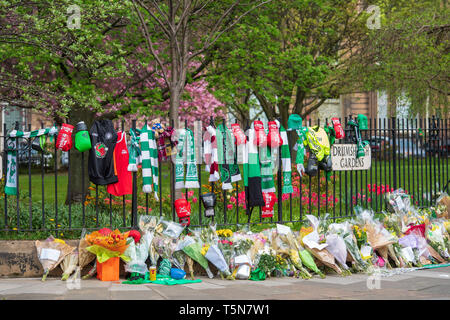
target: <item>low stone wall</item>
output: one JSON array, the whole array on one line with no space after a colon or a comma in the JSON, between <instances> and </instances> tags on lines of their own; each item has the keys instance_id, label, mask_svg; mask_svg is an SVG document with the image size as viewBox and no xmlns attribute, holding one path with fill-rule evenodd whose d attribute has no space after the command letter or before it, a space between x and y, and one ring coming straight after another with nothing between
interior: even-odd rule
<instances>
[{"instance_id":1,"label":"low stone wall","mask_svg":"<svg viewBox=\"0 0 450 320\"><path fill-rule=\"evenodd\" d=\"M39 261L35 245L35 241L22 240L16 241L0 240L0 277L42 277L44 271ZM196 263L194 263L194 272L196 276L206 276L206 272ZM60 266L58 266L49 273L48 277L61 277L62 273ZM124 267L124 263L121 259L120 268L120 274L123 279L126 275ZM68 240L65 242L72 246L78 246L78 240ZM90 266L86 266L82 271L82 275L88 273L91 268ZM210 268L213 273L217 272L215 268L210 264ZM188 268L186 264L185 270L188 274ZM90 263L93 267L94 262Z\"/></svg>"}]
</instances>

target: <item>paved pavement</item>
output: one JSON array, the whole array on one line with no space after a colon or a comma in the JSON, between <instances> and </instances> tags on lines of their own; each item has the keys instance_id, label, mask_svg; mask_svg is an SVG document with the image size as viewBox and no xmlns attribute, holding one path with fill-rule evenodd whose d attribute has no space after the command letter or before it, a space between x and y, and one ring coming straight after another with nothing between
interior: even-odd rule
<instances>
[{"instance_id":1,"label":"paved pavement","mask_svg":"<svg viewBox=\"0 0 450 320\"><path fill-rule=\"evenodd\" d=\"M202 283L169 286L154 284L129 285L118 282L103 282L96 279L81 280L78 289L76 283L67 283L54 278L48 278L46 282L42 282L37 278L0 278L0 300L27 300L38 299L61 300L118 300L242 300L297 300L301 299L324 300L356 300L400 299L404 300L415 299L425 299L450 300L450 267L412 271L386 277L372 278L367 275L359 274L343 277L328 274L325 279L315 278L308 280L303 280L291 278L274 278L263 281L248 281L240 280L230 281L217 278L212 279L201 277Z\"/></svg>"}]
</instances>

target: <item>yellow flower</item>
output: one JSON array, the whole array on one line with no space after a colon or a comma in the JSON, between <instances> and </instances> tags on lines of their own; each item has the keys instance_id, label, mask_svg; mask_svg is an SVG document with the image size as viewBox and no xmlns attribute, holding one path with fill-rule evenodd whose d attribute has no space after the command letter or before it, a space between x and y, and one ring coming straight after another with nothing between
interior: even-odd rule
<instances>
[{"instance_id":1,"label":"yellow flower","mask_svg":"<svg viewBox=\"0 0 450 320\"><path fill-rule=\"evenodd\" d=\"M48 220L53 221L55 220L51 218Z\"/></svg>"},{"instance_id":2,"label":"yellow flower","mask_svg":"<svg viewBox=\"0 0 450 320\"><path fill-rule=\"evenodd\" d=\"M12 230L17 230L17 228L13 228Z\"/></svg>"},{"instance_id":3,"label":"yellow flower","mask_svg":"<svg viewBox=\"0 0 450 320\"><path fill-rule=\"evenodd\" d=\"M65 244L65 241L61 239L56 238L55 240L54 238L54 242L56 242L60 243ZM61 235L63 235L62 232Z\"/></svg>"},{"instance_id":4,"label":"yellow flower","mask_svg":"<svg viewBox=\"0 0 450 320\"><path fill-rule=\"evenodd\" d=\"M367 230L366 226L365 228L364 226L363 231L366 232Z\"/></svg>"},{"instance_id":5,"label":"yellow flower","mask_svg":"<svg viewBox=\"0 0 450 320\"><path fill-rule=\"evenodd\" d=\"M204 256L205 256L209 249L209 245L205 245L201 250L201 254Z\"/></svg>"}]
</instances>

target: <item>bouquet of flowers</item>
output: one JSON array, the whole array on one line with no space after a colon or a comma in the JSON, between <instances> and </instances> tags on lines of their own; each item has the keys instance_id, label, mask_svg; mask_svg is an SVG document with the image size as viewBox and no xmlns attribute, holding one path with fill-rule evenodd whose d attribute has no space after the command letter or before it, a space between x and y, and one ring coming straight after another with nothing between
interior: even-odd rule
<instances>
[{"instance_id":1,"label":"bouquet of flowers","mask_svg":"<svg viewBox=\"0 0 450 320\"><path fill-rule=\"evenodd\" d=\"M79 254L76 248L74 251L73 251L64 258L60 265L62 270L63 270L63 274L61 280L64 281L68 279L70 275L74 272L77 266L79 258Z\"/></svg>"},{"instance_id":2,"label":"bouquet of flowers","mask_svg":"<svg viewBox=\"0 0 450 320\"><path fill-rule=\"evenodd\" d=\"M264 274L268 277L270 277L272 273L276 268L276 258L271 254L266 253L262 253L259 257L257 268L264 272Z\"/></svg>"},{"instance_id":3,"label":"bouquet of flowers","mask_svg":"<svg viewBox=\"0 0 450 320\"><path fill-rule=\"evenodd\" d=\"M398 237L401 237L403 234L401 230L401 216L396 214L388 213L383 213L383 223L385 228L392 234L393 234Z\"/></svg>"},{"instance_id":4,"label":"bouquet of flowers","mask_svg":"<svg viewBox=\"0 0 450 320\"><path fill-rule=\"evenodd\" d=\"M233 270L232 274L232 278L244 279L248 279L252 265L250 257L250 251L254 243L250 238L246 237L241 237L237 236L234 240L232 247L232 256L230 266L231 270Z\"/></svg>"},{"instance_id":5,"label":"bouquet of flowers","mask_svg":"<svg viewBox=\"0 0 450 320\"><path fill-rule=\"evenodd\" d=\"M218 238L219 236L218 245L219 247L224 256L225 260L226 261L228 265L230 265L234 250L233 249L234 244L232 240L233 232L229 229L222 229L216 231Z\"/></svg>"},{"instance_id":6,"label":"bouquet of flowers","mask_svg":"<svg viewBox=\"0 0 450 320\"><path fill-rule=\"evenodd\" d=\"M160 218L155 216L145 215L141 215L139 218L139 229L144 238L143 245L144 246L140 246L140 250L147 246L147 255L150 259L151 266L156 266L159 256L155 247L153 241L155 234L161 234L164 229L164 225L160 222ZM141 255L143 258L145 254L142 251Z\"/></svg>"},{"instance_id":7,"label":"bouquet of flowers","mask_svg":"<svg viewBox=\"0 0 450 320\"><path fill-rule=\"evenodd\" d=\"M126 263L125 268L126 272L134 273L138 273L144 275L149 271L145 262L149 255L149 248L153 237L150 232L146 232L139 240L137 244L135 238L129 237L128 243L129 245L124 254L130 258L130 261Z\"/></svg>"},{"instance_id":8,"label":"bouquet of flowers","mask_svg":"<svg viewBox=\"0 0 450 320\"><path fill-rule=\"evenodd\" d=\"M88 251L86 248L90 246L89 242L85 239L86 231L87 230L83 229L78 247L78 264L81 270L95 259L95 255Z\"/></svg>"},{"instance_id":9,"label":"bouquet of flowers","mask_svg":"<svg viewBox=\"0 0 450 320\"><path fill-rule=\"evenodd\" d=\"M199 237L202 242L202 247L201 251L202 255L218 269L222 278L227 277L228 279L232 279L228 264L227 263L224 256L219 247L218 243L218 239L215 227L215 225L211 225L207 228L201 229Z\"/></svg>"},{"instance_id":10,"label":"bouquet of flowers","mask_svg":"<svg viewBox=\"0 0 450 320\"><path fill-rule=\"evenodd\" d=\"M429 245L438 253L441 258L440 261L444 263L444 259L448 260L450 258L449 251L449 244L448 237L445 236L446 231L443 224L437 221L436 222L429 224L426 233Z\"/></svg>"},{"instance_id":11,"label":"bouquet of flowers","mask_svg":"<svg viewBox=\"0 0 450 320\"><path fill-rule=\"evenodd\" d=\"M341 275L350 275L351 273L346 263L347 254L347 248L345 243L343 239L340 235L333 233L328 233L326 236L326 243L328 244L327 249L334 257L337 264L340 268L342 272Z\"/></svg>"},{"instance_id":12,"label":"bouquet of flowers","mask_svg":"<svg viewBox=\"0 0 450 320\"><path fill-rule=\"evenodd\" d=\"M276 231L273 232L273 237L272 241L275 245L279 252L288 255L289 259L293 266L297 269L298 275L305 279L309 279L313 276L303 267L301 256L299 255L300 247L294 236L292 230L287 226L277 224ZM277 243L277 237L281 240Z\"/></svg>"},{"instance_id":13,"label":"bouquet of flowers","mask_svg":"<svg viewBox=\"0 0 450 320\"><path fill-rule=\"evenodd\" d=\"M130 258L123 254L128 247L127 240L129 232L122 233L117 229L106 234L105 232L95 231L90 234L87 234L85 238L90 245L86 250L96 255L97 259L99 263L104 263L109 259L113 257L119 257L126 262L130 262Z\"/></svg>"},{"instance_id":14,"label":"bouquet of flowers","mask_svg":"<svg viewBox=\"0 0 450 320\"><path fill-rule=\"evenodd\" d=\"M177 248L177 240L171 237L162 234L155 236L153 240L154 246L159 255L162 259L159 266L158 273L162 275L169 275L172 264L173 254Z\"/></svg>"},{"instance_id":15,"label":"bouquet of flowers","mask_svg":"<svg viewBox=\"0 0 450 320\"><path fill-rule=\"evenodd\" d=\"M398 189L394 191L386 193L385 196L387 207L390 212L394 212L398 214L407 212L410 208L411 204L411 199L409 195L405 193L402 189Z\"/></svg>"},{"instance_id":16,"label":"bouquet of flowers","mask_svg":"<svg viewBox=\"0 0 450 320\"><path fill-rule=\"evenodd\" d=\"M64 258L75 250L75 248L68 245L61 239L56 239L52 236L43 241L36 240L35 244L39 260L44 270L44 274L41 281L45 281L49 272L59 265L64 259Z\"/></svg>"},{"instance_id":17,"label":"bouquet of flowers","mask_svg":"<svg viewBox=\"0 0 450 320\"><path fill-rule=\"evenodd\" d=\"M310 252L306 250L300 250L299 253L299 255L302 261L303 265L305 265L307 268L316 273L322 278L325 278L325 276L318 268L314 261L314 259Z\"/></svg>"},{"instance_id":18,"label":"bouquet of flowers","mask_svg":"<svg viewBox=\"0 0 450 320\"><path fill-rule=\"evenodd\" d=\"M189 266L190 266L191 278L194 279L193 271L190 259L191 260L195 261L204 268L207 273L209 278L213 278L213 274L209 268L208 261L201 253L202 249L200 242L195 241L195 239L189 236L186 236L181 239L178 245L178 249L179 248L190 258L186 260Z\"/></svg>"}]
</instances>

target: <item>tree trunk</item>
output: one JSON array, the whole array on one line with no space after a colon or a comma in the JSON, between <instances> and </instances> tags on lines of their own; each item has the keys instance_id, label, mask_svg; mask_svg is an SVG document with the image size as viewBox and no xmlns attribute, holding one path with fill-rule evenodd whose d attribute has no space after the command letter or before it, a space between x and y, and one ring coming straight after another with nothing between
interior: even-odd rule
<instances>
[{"instance_id":1,"label":"tree trunk","mask_svg":"<svg viewBox=\"0 0 450 320\"><path fill-rule=\"evenodd\" d=\"M65 202L67 206L70 202L71 203L84 201L82 190L83 190L82 183L82 157L81 153L73 147L70 151L69 162L70 160L70 182L67 187L66 201ZM69 113L69 122L75 126L79 121L84 121L89 130L95 118L95 113L94 113L83 108L74 108ZM89 152L84 152L84 190L86 195L90 183L88 173L88 156ZM72 137L74 146L75 132L75 128Z\"/></svg>"}]
</instances>

